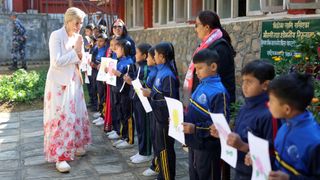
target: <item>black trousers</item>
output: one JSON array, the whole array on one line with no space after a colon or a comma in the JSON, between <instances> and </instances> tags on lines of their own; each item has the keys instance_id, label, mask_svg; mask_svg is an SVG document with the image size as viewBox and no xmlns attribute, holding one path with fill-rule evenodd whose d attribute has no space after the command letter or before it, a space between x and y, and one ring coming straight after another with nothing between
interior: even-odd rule
<instances>
[{"instance_id":1,"label":"black trousers","mask_svg":"<svg viewBox=\"0 0 320 180\"><path fill-rule=\"evenodd\" d=\"M176 165L176 157L174 149L174 144L175 140L172 138L168 136L168 124L162 124L158 122L156 122L155 137L155 143L156 155L158 162L160 171L157 178L159 180L171 180L175 179L175 177L176 171L175 173ZM168 116L165 117L168 118Z\"/></svg>"},{"instance_id":2,"label":"black trousers","mask_svg":"<svg viewBox=\"0 0 320 180\"><path fill-rule=\"evenodd\" d=\"M120 102L120 100L119 102L120 97L119 93L112 91L110 91L111 95L111 110L112 122L112 126L113 130L117 132L118 135L120 135L120 120L118 119L118 115L117 106L119 106Z\"/></svg>"},{"instance_id":3,"label":"black trousers","mask_svg":"<svg viewBox=\"0 0 320 180\"><path fill-rule=\"evenodd\" d=\"M130 144L134 144L134 120L132 114L132 102L128 95L119 93L117 97L118 99L115 107L116 113L115 118L117 119L116 121L120 122L120 133L121 139L125 140Z\"/></svg>"},{"instance_id":4,"label":"black trousers","mask_svg":"<svg viewBox=\"0 0 320 180\"><path fill-rule=\"evenodd\" d=\"M151 134L149 135L151 135L151 139L153 151L153 156L154 154L153 160L152 158L150 169L152 169L154 171L159 172L160 170L159 164L158 163L158 159L156 155L156 151L155 146L156 146L155 139L155 135L156 125L153 112L151 112L147 114L147 121L151 122L150 123Z\"/></svg>"},{"instance_id":5,"label":"black trousers","mask_svg":"<svg viewBox=\"0 0 320 180\"><path fill-rule=\"evenodd\" d=\"M136 125L136 129L138 138L138 143L139 153L140 155L149 156L151 155L151 146L152 148L151 139L150 119L147 119L147 115L140 100L137 101L134 101L133 107L134 113L134 120Z\"/></svg>"},{"instance_id":6,"label":"black trousers","mask_svg":"<svg viewBox=\"0 0 320 180\"><path fill-rule=\"evenodd\" d=\"M219 147L216 151L208 150L210 151L202 150L198 150L190 148L189 149L189 174L190 180L221 180L221 174L220 155L220 151Z\"/></svg>"},{"instance_id":7,"label":"black trousers","mask_svg":"<svg viewBox=\"0 0 320 180\"><path fill-rule=\"evenodd\" d=\"M91 75L89 80L90 82L90 86L92 87L90 87L92 99L92 108L96 111L98 111L98 105L99 107L98 98L98 92L97 83L98 81L96 80L98 72L97 70L93 68L92 71L92 77Z\"/></svg>"}]
</instances>

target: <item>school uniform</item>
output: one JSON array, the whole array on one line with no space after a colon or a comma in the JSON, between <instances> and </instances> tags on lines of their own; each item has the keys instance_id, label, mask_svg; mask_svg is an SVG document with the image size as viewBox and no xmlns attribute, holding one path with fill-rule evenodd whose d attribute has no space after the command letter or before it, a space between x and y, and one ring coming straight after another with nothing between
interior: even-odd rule
<instances>
[{"instance_id":1,"label":"school uniform","mask_svg":"<svg viewBox=\"0 0 320 180\"><path fill-rule=\"evenodd\" d=\"M112 130L112 111L111 94L111 85L107 84L106 85L106 93L105 91L106 97L105 104L104 123L104 131L108 132ZM108 50L106 53L106 56L109 57L111 57L113 59L117 59L116 54L109 49Z\"/></svg>"},{"instance_id":2,"label":"school uniform","mask_svg":"<svg viewBox=\"0 0 320 180\"><path fill-rule=\"evenodd\" d=\"M117 77L117 85L111 87L111 91L112 93L111 97L112 107L112 122L114 129L121 137L121 139L126 140L129 144L133 144L134 142L134 121L132 117L132 102L129 95L130 86L129 85L125 83L125 85L122 91L120 92L123 82L124 82L123 77L127 72L128 71L127 66L128 64L129 66L129 76L133 71L133 60L129 57L123 57L118 59L117 68L117 70L121 72L121 77Z\"/></svg>"},{"instance_id":3,"label":"school uniform","mask_svg":"<svg viewBox=\"0 0 320 180\"><path fill-rule=\"evenodd\" d=\"M97 109L97 111L102 112L104 103L105 101L105 86L104 82L96 80L99 69L95 68L92 68L92 85L93 103L93 107ZM101 62L101 57L105 57L107 46L104 46L100 48L96 47L93 51L92 56L92 61L96 66L100 64Z\"/></svg>"},{"instance_id":4,"label":"school uniform","mask_svg":"<svg viewBox=\"0 0 320 180\"><path fill-rule=\"evenodd\" d=\"M167 63L165 64L160 64L156 66L158 70L153 86L151 94L151 105L152 105L155 122L155 152L160 168L160 172L158 175L157 179L175 179L175 175L176 157L174 149L174 144L175 140L168 136L168 131L169 121L168 123L169 114L167 106L164 97L169 97L179 99L179 83L177 78L171 69L169 64Z\"/></svg>"},{"instance_id":5,"label":"school uniform","mask_svg":"<svg viewBox=\"0 0 320 180\"><path fill-rule=\"evenodd\" d=\"M147 118L147 114L139 98L135 92L133 86L131 86L131 91L130 96L132 99L133 104L134 120L136 125L136 129L138 138L138 144L139 154L145 156L150 156L151 154L151 148L152 146L151 141L150 122ZM135 72L133 77L130 78L134 79L139 78L140 82L144 88L145 86L149 71L146 60L141 62L137 62L135 66L136 66L136 72ZM139 74L137 74L139 70L137 69L141 69L140 70Z\"/></svg>"},{"instance_id":6,"label":"school uniform","mask_svg":"<svg viewBox=\"0 0 320 180\"><path fill-rule=\"evenodd\" d=\"M273 127L273 122L279 120L274 119L267 106L267 102L269 101L268 95L266 92L259 95L253 97L245 98L245 103L238 112L237 117L235 123L235 130L234 128L235 133L239 134L240 138L246 143L248 143L248 131L261 138L265 139L269 141L270 152L274 151L273 150L273 137L274 131L276 132L278 128L277 126ZM235 170L236 178L243 179L243 180L247 179L251 179L252 171L252 167L244 165L244 159L247 154L241 151L238 151L238 157L237 164ZM272 163L274 159L271 159Z\"/></svg>"},{"instance_id":7,"label":"school uniform","mask_svg":"<svg viewBox=\"0 0 320 180\"><path fill-rule=\"evenodd\" d=\"M147 121L151 122L150 123L151 135L150 133L151 138L152 146L154 154L154 156L151 162L151 164L150 169L151 169L156 172L158 172L160 171L158 162L155 151L155 135L156 125L153 113L153 111L152 111L146 115ZM145 84L146 88L152 89L157 73L158 70L156 66L148 66L149 71L147 79Z\"/></svg>"},{"instance_id":8,"label":"school uniform","mask_svg":"<svg viewBox=\"0 0 320 180\"><path fill-rule=\"evenodd\" d=\"M219 75L214 75L202 79L190 98L190 105L189 103L188 111L185 116L185 122L191 123L195 125L195 129L194 134L186 135L186 141L191 150L189 153L189 175L191 180L197 180L214 179L221 180L220 158L221 148L219 139L215 138L210 135L210 127L212 124L212 120L210 116L209 112L214 113L220 113L224 114L227 120L229 120L229 97L228 93L226 89L222 83Z\"/></svg>"},{"instance_id":9,"label":"school uniform","mask_svg":"<svg viewBox=\"0 0 320 180\"><path fill-rule=\"evenodd\" d=\"M316 180L320 179L320 127L311 112L306 111L292 118L287 120L281 127L278 132L275 141L275 146L276 160L275 162L277 169L286 173L290 175L290 180Z\"/></svg>"}]
</instances>

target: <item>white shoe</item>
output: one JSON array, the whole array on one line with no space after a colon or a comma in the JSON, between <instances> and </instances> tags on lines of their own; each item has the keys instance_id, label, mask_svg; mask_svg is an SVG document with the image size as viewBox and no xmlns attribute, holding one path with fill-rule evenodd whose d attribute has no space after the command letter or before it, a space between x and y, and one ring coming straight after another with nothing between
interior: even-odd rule
<instances>
[{"instance_id":1,"label":"white shoe","mask_svg":"<svg viewBox=\"0 0 320 180\"><path fill-rule=\"evenodd\" d=\"M99 112L95 112L93 115L94 118L97 118L101 116L101 113Z\"/></svg>"},{"instance_id":2,"label":"white shoe","mask_svg":"<svg viewBox=\"0 0 320 180\"><path fill-rule=\"evenodd\" d=\"M101 119L94 124L97 126L105 125L104 124L104 119L101 118Z\"/></svg>"},{"instance_id":3,"label":"white shoe","mask_svg":"<svg viewBox=\"0 0 320 180\"><path fill-rule=\"evenodd\" d=\"M132 163L137 164L146 162L151 160L152 158L152 156L144 156L139 154L139 155L136 156L132 161Z\"/></svg>"},{"instance_id":4,"label":"white shoe","mask_svg":"<svg viewBox=\"0 0 320 180\"><path fill-rule=\"evenodd\" d=\"M94 124L102 119L101 117L96 118L98 119L93 120L93 122Z\"/></svg>"},{"instance_id":5,"label":"white shoe","mask_svg":"<svg viewBox=\"0 0 320 180\"><path fill-rule=\"evenodd\" d=\"M115 140L120 138L120 136L116 133L114 133L112 134L107 137L111 140Z\"/></svg>"},{"instance_id":6,"label":"white shoe","mask_svg":"<svg viewBox=\"0 0 320 180\"><path fill-rule=\"evenodd\" d=\"M114 130L111 131L104 134L106 134L108 136L112 134L117 132Z\"/></svg>"},{"instance_id":7,"label":"white shoe","mask_svg":"<svg viewBox=\"0 0 320 180\"><path fill-rule=\"evenodd\" d=\"M116 148L120 149L124 149L133 147L134 145L133 144L129 144L127 141L123 141L123 142L117 145L116 144Z\"/></svg>"},{"instance_id":8,"label":"white shoe","mask_svg":"<svg viewBox=\"0 0 320 180\"><path fill-rule=\"evenodd\" d=\"M75 153L76 156L84 156L86 154L86 150L83 148L78 148Z\"/></svg>"},{"instance_id":9,"label":"white shoe","mask_svg":"<svg viewBox=\"0 0 320 180\"><path fill-rule=\"evenodd\" d=\"M117 147L115 146L123 142L123 140L119 139L121 140L118 140L112 143L112 146Z\"/></svg>"},{"instance_id":10,"label":"white shoe","mask_svg":"<svg viewBox=\"0 0 320 180\"><path fill-rule=\"evenodd\" d=\"M56 169L60 172L64 173L65 172L69 172L71 168L69 164L65 161L60 161L62 162L56 162Z\"/></svg>"},{"instance_id":11,"label":"white shoe","mask_svg":"<svg viewBox=\"0 0 320 180\"><path fill-rule=\"evenodd\" d=\"M138 153L140 152L137 153L134 155L130 157L131 162L135 157L136 157L141 154Z\"/></svg>"},{"instance_id":12,"label":"white shoe","mask_svg":"<svg viewBox=\"0 0 320 180\"><path fill-rule=\"evenodd\" d=\"M149 176L147 177L151 176L155 176L158 175L158 172L155 171L150 168L146 169L143 173L143 176Z\"/></svg>"}]
</instances>

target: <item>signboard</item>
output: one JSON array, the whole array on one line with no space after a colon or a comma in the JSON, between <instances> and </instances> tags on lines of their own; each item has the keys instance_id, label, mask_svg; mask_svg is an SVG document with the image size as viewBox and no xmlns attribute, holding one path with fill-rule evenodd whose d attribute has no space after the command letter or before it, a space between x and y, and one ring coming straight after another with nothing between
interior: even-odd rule
<instances>
[{"instance_id":1,"label":"signboard","mask_svg":"<svg viewBox=\"0 0 320 180\"><path fill-rule=\"evenodd\" d=\"M290 20L268 21L262 22L261 50L260 58L265 59L271 59L276 56L281 56L286 59L290 59L294 54L293 50L295 47L297 40L301 38L309 38L316 33L320 31L320 19L294 19Z\"/></svg>"}]
</instances>

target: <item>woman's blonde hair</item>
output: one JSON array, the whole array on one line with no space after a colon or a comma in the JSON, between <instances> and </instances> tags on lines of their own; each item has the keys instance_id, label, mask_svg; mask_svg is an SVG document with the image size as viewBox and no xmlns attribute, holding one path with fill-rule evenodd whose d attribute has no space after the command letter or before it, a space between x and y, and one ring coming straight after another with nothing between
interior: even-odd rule
<instances>
[{"instance_id":1,"label":"woman's blonde hair","mask_svg":"<svg viewBox=\"0 0 320 180\"><path fill-rule=\"evenodd\" d=\"M68 8L64 15L64 23L66 26L66 23L75 19L79 19L81 20L86 16L85 11L84 13L81 9L74 7L70 7L72 8Z\"/></svg>"}]
</instances>

